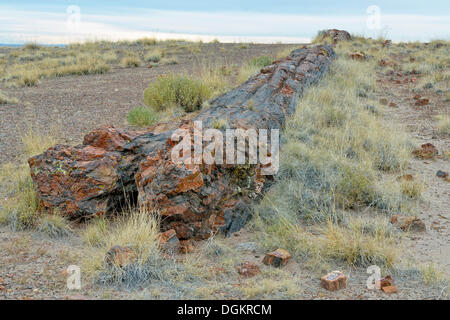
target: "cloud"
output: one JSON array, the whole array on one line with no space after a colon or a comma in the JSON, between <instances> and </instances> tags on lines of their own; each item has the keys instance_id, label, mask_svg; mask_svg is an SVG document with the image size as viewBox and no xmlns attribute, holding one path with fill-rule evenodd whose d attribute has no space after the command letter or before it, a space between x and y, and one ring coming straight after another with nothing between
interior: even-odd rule
<instances>
[{"instance_id":1,"label":"cloud","mask_svg":"<svg viewBox=\"0 0 450 320\"><path fill-rule=\"evenodd\" d=\"M81 10L78 25L76 11L69 13L42 12L19 10L0 6L2 13L0 20L0 43L22 43L32 41L51 44L62 44L87 40L110 40L133 39L145 37L156 37L162 39L183 39L209 41L216 38L223 42L290 42L295 43L308 42L319 30L333 27L345 29L362 35L375 37L382 35L395 40L404 41L413 40L426 41L436 38L449 38L449 26L450 16L398 15L381 15L381 29L372 30L367 28L365 15L325 15L321 16L271 13L225 12L196 12L153 10L143 9L135 14L110 15L86 14Z\"/></svg>"}]
</instances>

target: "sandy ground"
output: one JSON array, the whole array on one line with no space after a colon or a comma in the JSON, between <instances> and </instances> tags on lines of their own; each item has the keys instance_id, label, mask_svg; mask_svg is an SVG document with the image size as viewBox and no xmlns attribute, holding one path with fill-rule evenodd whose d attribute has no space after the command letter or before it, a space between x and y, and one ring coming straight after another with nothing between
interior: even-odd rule
<instances>
[{"instance_id":1,"label":"sandy ground","mask_svg":"<svg viewBox=\"0 0 450 320\"><path fill-rule=\"evenodd\" d=\"M425 189L417 208L418 216L426 225L426 232L409 236L406 243L410 253L416 260L424 263L433 262L450 277L450 183L436 176L438 170L450 172L450 161L441 156L444 152L450 150L450 137L439 133L437 129L437 122L434 118L437 114L450 113L450 102L446 101L444 95L436 93L436 89L423 89L418 92L423 96L429 98L431 104L424 106L415 106L413 96L417 93L417 89L413 93L414 83L396 83L390 79L390 75L382 78L379 98L385 98L390 102L395 102L396 107L386 107L384 118L389 125L399 127L410 133L417 148L424 143L432 143L439 150L440 156L430 160L413 159L409 166L407 173L412 174L415 179L424 183Z\"/></svg>"}]
</instances>

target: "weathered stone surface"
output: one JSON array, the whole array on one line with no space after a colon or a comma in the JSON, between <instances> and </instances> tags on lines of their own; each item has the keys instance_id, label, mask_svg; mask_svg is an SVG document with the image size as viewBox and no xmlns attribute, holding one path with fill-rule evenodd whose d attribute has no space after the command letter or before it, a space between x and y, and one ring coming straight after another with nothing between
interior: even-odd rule
<instances>
[{"instance_id":1,"label":"weathered stone surface","mask_svg":"<svg viewBox=\"0 0 450 320\"><path fill-rule=\"evenodd\" d=\"M422 232L426 231L426 227L423 221L418 218L410 216L398 215L393 215L390 220L392 224L393 224L403 231Z\"/></svg>"},{"instance_id":2,"label":"weathered stone surface","mask_svg":"<svg viewBox=\"0 0 450 320\"><path fill-rule=\"evenodd\" d=\"M364 53L360 52L352 52L348 54L349 57L354 60L359 60L361 61L366 59L366 55Z\"/></svg>"},{"instance_id":3,"label":"weathered stone surface","mask_svg":"<svg viewBox=\"0 0 450 320\"><path fill-rule=\"evenodd\" d=\"M271 265L275 267L279 267L283 266L287 264L291 257L290 253L287 250L283 249L277 249L277 250L266 254L262 262L267 265Z\"/></svg>"},{"instance_id":4,"label":"weathered stone surface","mask_svg":"<svg viewBox=\"0 0 450 320\"><path fill-rule=\"evenodd\" d=\"M343 288L346 288L346 276L340 271L334 271L327 274L321 278L321 283L322 287L330 291L334 291L339 290Z\"/></svg>"},{"instance_id":5,"label":"weathered stone surface","mask_svg":"<svg viewBox=\"0 0 450 320\"><path fill-rule=\"evenodd\" d=\"M327 70L334 56L332 46L315 46L295 50L285 59L275 62L240 86L213 100L210 107L201 111L194 118L140 132L129 132L108 126L100 128L86 135L82 145L72 147L61 145L54 146L42 154L29 159L32 178L36 182L38 197L43 207L51 211L56 210L75 219L91 215L101 215L117 211L128 201L135 203L137 198L140 204L153 210L157 208L162 217L162 231L175 230L178 239L205 239L218 230L228 233L237 231L246 223L252 214L251 203L259 197L263 188L272 177L261 175L264 165L217 165L178 163L172 161L171 151L179 141L172 140L175 129L184 129L194 134L194 121L202 121L203 129L212 128L217 119L226 120L228 128L257 129L282 129L288 116L294 113L297 100L308 86L317 82Z\"/></svg>"},{"instance_id":6,"label":"weathered stone surface","mask_svg":"<svg viewBox=\"0 0 450 320\"><path fill-rule=\"evenodd\" d=\"M424 143L426 144L422 144L420 148L414 150L413 153L416 157L423 159L431 159L438 155L438 151L436 147L433 144L429 143Z\"/></svg>"},{"instance_id":7,"label":"weathered stone surface","mask_svg":"<svg viewBox=\"0 0 450 320\"><path fill-rule=\"evenodd\" d=\"M391 286L386 286L381 288L381 290L385 293L389 294L393 293L397 293L398 291L397 286L393 285L389 285Z\"/></svg>"},{"instance_id":8,"label":"weathered stone surface","mask_svg":"<svg viewBox=\"0 0 450 320\"><path fill-rule=\"evenodd\" d=\"M394 283L394 281L390 275L385 276L387 277L380 278L380 279L376 281L376 287L380 289L384 288L385 287L392 286Z\"/></svg>"},{"instance_id":9,"label":"weathered stone surface","mask_svg":"<svg viewBox=\"0 0 450 320\"><path fill-rule=\"evenodd\" d=\"M342 41L351 40L351 36L348 32L344 30L332 29L327 29L324 34L326 37L330 37L334 42Z\"/></svg>"},{"instance_id":10,"label":"weathered stone surface","mask_svg":"<svg viewBox=\"0 0 450 320\"><path fill-rule=\"evenodd\" d=\"M261 272L259 267L256 264L246 261L237 266L236 268L237 272L242 276L246 278L252 277L260 273Z\"/></svg>"},{"instance_id":11,"label":"weathered stone surface","mask_svg":"<svg viewBox=\"0 0 450 320\"><path fill-rule=\"evenodd\" d=\"M50 211L57 210L66 215L75 218L91 215L99 215L121 209L121 205L126 205L127 197L132 197L136 190L134 176L138 168L139 161L144 155L136 153L129 141L136 137L139 133L131 133L108 126L105 126L90 133L86 136L82 145L71 147L64 145L57 145L48 149L47 151L28 160L32 179L37 184L37 193L42 207ZM127 149L123 148L127 145Z\"/></svg>"},{"instance_id":12,"label":"weathered stone surface","mask_svg":"<svg viewBox=\"0 0 450 320\"><path fill-rule=\"evenodd\" d=\"M137 256L135 251L131 248L130 247L118 246L114 246L106 253L105 258L106 263L111 266L122 267L123 267L135 261Z\"/></svg>"}]
</instances>

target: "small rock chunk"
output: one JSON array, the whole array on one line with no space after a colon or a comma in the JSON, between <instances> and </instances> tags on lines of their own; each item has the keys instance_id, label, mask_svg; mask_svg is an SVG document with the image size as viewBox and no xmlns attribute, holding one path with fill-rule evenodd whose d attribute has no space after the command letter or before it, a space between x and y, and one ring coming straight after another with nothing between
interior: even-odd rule
<instances>
[{"instance_id":1,"label":"small rock chunk","mask_svg":"<svg viewBox=\"0 0 450 320\"><path fill-rule=\"evenodd\" d=\"M321 283L322 287L330 291L336 291L346 287L346 276L340 271L336 270L325 275L321 278Z\"/></svg>"},{"instance_id":2,"label":"small rock chunk","mask_svg":"<svg viewBox=\"0 0 450 320\"><path fill-rule=\"evenodd\" d=\"M290 253L287 250L283 249L277 249L277 250L266 254L262 262L266 265L271 265L275 267L280 267L286 265L288 261L291 257Z\"/></svg>"}]
</instances>

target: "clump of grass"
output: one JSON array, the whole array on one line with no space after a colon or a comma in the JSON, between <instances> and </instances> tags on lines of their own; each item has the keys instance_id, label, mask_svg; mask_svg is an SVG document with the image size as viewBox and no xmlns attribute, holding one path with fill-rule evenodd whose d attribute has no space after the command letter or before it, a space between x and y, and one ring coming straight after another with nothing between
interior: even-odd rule
<instances>
[{"instance_id":1,"label":"clump of grass","mask_svg":"<svg viewBox=\"0 0 450 320\"><path fill-rule=\"evenodd\" d=\"M145 56L145 61L149 62L158 63L165 57L166 53L166 51L162 48L157 48L149 51Z\"/></svg>"},{"instance_id":2,"label":"clump of grass","mask_svg":"<svg viewBox=\"0 0 450 320\"><path fill-rule=\"evenodd\" d=\"M24 45L24 49L29 50L37 50L41 48L36 42L29 42L31 43L27 43Z\"/></svg>"},{"instance_id":3,"label":"clump of grass","mask_svg":"<svg viewBox=\"0 0 450 320\"><path fill-rule=\"evenodd\" d=\"M155 110L159 111L167 109L171 107L181 107L187 112L191 112L200 109L204 101L205 101L211 97L211 89L202 81L193 79L187 76L183 76L171 74L160 78L154 82L150 83L148 88L144 92L144 104L148 106L152 106Z\"/></svg>"},{"instance_id":4,"label":"clump of grass","mask_svg":"<svg viewBox=\"0 0 450 320\"><path fill-rule=\"evenodd\" d=\"M128 55L124 57L123 57L121 61L121 65L126 68L137 67L138 67L141 65L141 61L137 55Z\"/></svg>"},{"instance_id":5,"label":"clump of grass","mask_svg":"<svg viewBox=\"0 0 450 320\"><path fill-rule=\"evenodd\" d=\"M256 57L251 59L248 63L256 68L262 68L266 66L271 65L273 61L273 58L269 56L259 56L261 57Z\"/></svg>"},{"instance_id":6,"label":"clump of grass","mask_svg":"<svg viewBox=\"0 0 450 320\"><path fill-rule=\"evenodd\" d=\"M232 86L232 82L230 77L232 72L232 67L225 61L221 61L201 60L199 63L197 68L200 72L199 78L209 87L212 92L211 95L213 97L223 93L230 89Z\"/></svg>"},{"instance_id":7,"label":"clump of grass","mask_svg":"<svg viewBox=\"0 0 450 320\"><path fill-rule=\"evenodd\" d=\"M105 61L99 56L81 55L77 57L55 58L46 58L40 61L17 64L14 64L8 68L6 75L6 80L14 80L17 86L33 86L37 84L42 77L48 78L72 75L101 74L107 72L109 68Z\"/></svg>"},{"instance_id":8,"label":"clump of grass","mask_svg":"<svg viewBox=\"0 0 450 320\"><path fill-rule=\"evenodd\" d=\"M419 198L423 192L425 188L423 183L422 182L414 181L401 181L400 186L402 193L410 198L415 199Z\"/></svg>"},{"instance_id":9,"label":"clump of grass","mask_svg":"<svg viewBox=\"0 0 450 320\"><path fill-rule=\"evenodd\" d=\"M444 115L439 115L435 118L438 120L438 132L442 134L450 135L450 116L448 115L446 115L442 114Z\"/></svg>"},{"instance_id":10,"label":"clump of grass","mask_svg":"<svg viewBox=\"0 0 450 320\"><path fill-rule=\"evenodd\" d=\"M215 118L212 123L212 127L219 130L222 129L226 129L228 126L228 121L226 119L216 118Z\"/></svg>"},{"instance_id":11,"label":"clump of grass","mask_svg":"<svg viewBox=\"0 0 450 320\"><path fill-rule=\"evenodd\" d=\"M102 249L106 253L112 247L117 245L122 246L129 246L136 252L138 260L142 262L146 261L158 248L159 221L153 213L133 209L123 213L113 220L108 223L104 218L96 218L82 234L82 237L88 245L92 245Z\"/></svg>"},{"instance_id":12,"label":"clump of grass","mask_svg":"<svg viewBox=\"0 0 450 320\"><path fill-rule=\"evenodd\" d=\"M150 38L146 37L141 39L136 40L136 43L141 44L145 46L152 46L157 44L158 42L159 41L155 38Z\"/></svg>"},{"instance_id":13,"label":"clump of grass","mask_svg":"<svg viewBox=\"0 0 450 320\"><path fill-rule=\"evenodd\" d=\"M160 60L160 63L164 65L174 65L179 63L177 57L175 56L171 56L173 57L165 57Z\"/></svg>"},{"instance_id":14,"label":"clump of grass","mask_svg":"<svg viewBox=\"0 0 450 320\"><path fill-rule=\"evenodd\" d=\"M109 222L103 217L97 217L90 221L86 228L82 231L81 236L84 242L88 245L92 247L97 247L102 245L104 240L105 235L109 230Z\"/></svg>"},{"instance_id":15,"label":"clump of grass","mask_svg":"<svg viewBox=\"0 0 450 320\"><path fill-rule=\"evenodd\" d=\"M103 54L103 58L107 64L112 64L118 61L118 57L116 53L111 51L108 51Z\"/></svg>"},{"instance_id":16,"label":"clump of grass","mask_svg":"<svg viewBox=\"0 0 450 320\"><path fill-rule=\"evenodd\" d=\"M327 265L335 263L346 263L352 266L368 266L373 264L390 267L394 262L398 253L394 233L390 230L388 221L376 219L377 223L372 222L363 224L361 220L350 216L346 218L345 224L329 220L326 224L318 225L311 227L303 226L292 217L283 215L280 211L269 223L259 216L253 222L258 231L257 238L263 247L268 250L280 247L284 248L291 252L297 260L305 261L309 267L317 267L326 268Z\"/></svg>"},{"instance_id":17,"label":"clump of grass","mask_svg":"<svg viewBox=\"0 0 450 320\"><path fill-rule=\"evenodd\" d=\"M128 112L127 116L127 120L130 124L141 127L149 126L156 122L158 119L158 117L156 113L151 107L141 106L137 106Z\"/></svg>"},{"instance_id":18,"label":"clump of grass","mask_svg":"<svg viewBox=\"0 0 450 320\"><path fill-rule=\"evenodd\" d=\"M292 51L298 48L298 46L286 46L286 47L276 53L275 57L277 58L275 59L283 59L287 57Z\"/></svg>"},{"instance_id":19,"label":"clump of grass","mask_svg":"<svg viewBox=\"0 0 450 320\"><path fill-rule=\"evenodd\" d=\"M277 183L268 192L256 209L258 216L255 223L261 241L266 248L283 247L290 249L298 258L304 258L317 263L337 260L353 265L391 265L395 259L395 238L384 220L374 232L367 232L367 225L362 229L361 223L347 212L373 208L375 222L379 213L393 214L401 209L408 209L410 200L420 196L422 185L417 183L406 186L399 182L384 181L384 172L402 172L410 161L412 145L406 135L396 130L395 134L385 128L380 118L365 108L370 98L357 96L358 91L363 90L370 95L375 89L375 62L369 60L357 64L346 58L351 42L337 44L338 59L334 61L328 74L316 87L310 88L298 104L296 114L287 122L285 132L286 142L282 147L279 172L276 177Z\"/></svg>"},{"instance_id":20,"label":"clump of grass","mask_svg":"<svg viewBox=\"0 0 450 320\"><path fill-rule=\"evenodd\" d=\"M3 104L14 104L18 103L18 100L15 98L13 98L11 99L6 96L0 91L0 105Z\"/></svg>"},{"instance_id":21,"label":"clump of grass","mask_svg":"<svg viewBox=\"0 0 450 320\"><path fill-rule=\"evenodd\" d=\"M285 299L293 298L298 290L297 283L288 277L286 276L281 279L267 278L253 278L243 285L241 289L245 299L272 299L275 297Z\"/></svg>"},{"instance_id":22,"label":"clump of grass","mask_svg":"<svg viewBox=\"0 0 450 320\"><path fill-rule=\"evenodd\" d=\"M36 227L38 231L43 233L52 238L59 238L67 236L71 234L71 228L66 218L65 218L57 213L53 213L52 215L46 214L42 216L38 219Z\"/></svg>"},{"instance_id":23,"label":"clump of grass","mask_svg":"<svg viewBox=\"0 0 450 320\"><path fill-rule=\"evenodd\" d=\"M159 221L153 213L131 209L113 220L109 221L99 218L93 221L85 230L82 234L82 238L86 244L93 246L93 251L89 258L82 261L83 270L93 277L99 283L106 285L134 287L136 285L142 285L152 280L163 279L165 270L164 266L166 263L160 254L158 238L159 228ZM135 253L135 258L127 266L120 266L108 265L104 259L106 254L112 246L122 246L131 248Z\"/></svg>"},{"instance_id":24,"label":"clump of grass","mask_svg":"<svg viewBox=\"0 0 450 320\"><path fill-rule=\"evenodd\" d=\"M19 230L37 228L39 221L39 202L36 196L35 187L30 175L29 168L26 160L32 156L40 153L56 143L57 139L52 136L44 136L30 129L27 133L22 136L22 142L24 146L23 157L18 164L9 163L0 168L0 182L6 191L7 195L0 208L0 224L8 225L15 230Z\"/></svg>"},{"instance_id":25,"label":"clump of grass","mask_svg":"<svg viewBox=\"0 0 450 320\"><path fill-rule=\"evenodd\" d=\"M431 284L438 283L442 282L445 278L443 272L438 269L433 263L429 263L421 267L422 275L423 279L426 284Z\"/></svg>"},{"instance_id":26,"label":"clump of grass","mask_svg":"<svg viewBox=\"0 0 450 320\"><path fill-rule=\"evenodd\" d=\"M240 69L238 74L237 81L238 83L242 83L246 81L252 76L256 74L264 67L273 63L273 57L267 56L259 56L261 57L256 57L251 59L248 63L243 65Z\"/></svg>"}]
</instances>

